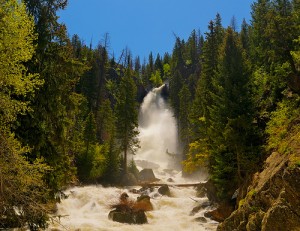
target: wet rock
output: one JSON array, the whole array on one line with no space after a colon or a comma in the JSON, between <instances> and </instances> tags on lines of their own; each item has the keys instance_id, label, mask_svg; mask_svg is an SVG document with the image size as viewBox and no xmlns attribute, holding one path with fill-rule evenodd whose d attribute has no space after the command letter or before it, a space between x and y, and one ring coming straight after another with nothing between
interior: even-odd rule
<instances>
[{"instance_id":1,"label":"wet rock","mask_svg":"<svg viewBox=\"0 0 300 231\"><path fill-rule=\"evenodd\" d=\"M157 198L161 197L161 194L157 193L154 193L152 196L152 198Z\"/></svg>"},{"instance_id":2,"label":"wet rock","mask_svg":"<svg viewBox=\"0 0 300 231\"><path fill-rule=\"evenodd\" d=\"M190 213L190 216L192 216L199 212L199 211L204 209L208 207L209 206L211 206L211 202L210 201L206 201L201 203L200 204L194 207Z\"/></svg>"},{"instance_id":3,"label":"wet rock","mask_svg":"<svg viewBox=\"0 0 300 231\"><path fill-rule=\"evenodd\" d=\"M262 230L267 231L280 230L284 227L287 230L300 230L300 214L296 214L292 209L291 211L290 205L286 204L286 203L282 201L278 203L277 203L270 208L265 215L262 220Z\"/></svg>"},{"instance_id":4,"label":"wet rock","mask_svg":"<svg viewBox=\"0 0 300 231\"><path fill-rule=\"evenodd\" d=\"M133 207L133 209L139 211L137 210L149 211L153 210L153 206L150 200L150 197L147 195L140 195L142 196L138 197L136 202Z\"/></svg>"},{"instance_id":5,"label":"wet rock","mask_svg":"<svg viewBox=\"0 0 300 231\"><path fill-rule=\"evenodd\" d=\"M171 178L169 178L168 177L167 182L173 182L175 181Z\"/></svg>"},{"instance_id":6,"label":"wet rock","mask_svg":"<svg viewBox=\"0 0 300 231\"><path fill-rule=\"evenodd\" d=\"M117 222L131 224L144 224L148 222L144 211L138 210L140 211L122 211L112 210L114 211L110 211L108 217L109 219L114 221Z\"/></svg>"},{"instance_id":7,"label":"wet rock","mask_svg":"<svg viewBox=\"0 0 300 231\"><path fill-rule=\"evenodd\" d=\"M125 192L120 195L119 199L119 203L115 204L110 207L114 209L115 210L110 211L108 215L108 218L114 221L122 223L135 224L143 224L147 223L147 218L145 212L146 211L153 210L153 207L150 201L150 197L145 195L138 197L137 201L130 200L128 194Z\"/></svg>"},{"instance_id":8,"label":"wet rock","mask_svg":"<svg viewBox=\"0 0 300 231\"><path fill-rule=\"evenodd\" d=\"M158 191L161 195L165 195L170 197L171 195L170 190L168 185L165 185L161 186L158 190Z\"/></svg>"},{"instance_id":9,"label":"wet rock","mask_svg":"<svg viewBox=\"0 0 300 231\"><path fill-rule=\"evenodd\" d=\"M248 223L246 225L246 230L249 231L253 231L260 230L261 228L261 223L263 218L265 214L264 212L260 210L259 212L255 213L249 215Z\"/></svg>"},{"instance_id":10,"label":"wet rock","mask_svg":"<svg viewBox=\"0 0 300 231\"><path fill-rule=\"evenodd\" d=\"M294 164L293 159L300 158L300 152L296 152L289 155L284 155L274 152L268 158L265 163L263 171L260 172L253 175L252 181L247 190L246 196L241 200L239 200L239 208L231 214L227 219L218 226L218 231L229 231L233 230L242 231L246 230L248 231L261 230L265 231L282 230L287 230L296 231L300 230L300 167Z\"/></svg>"},{"instance_id":11,"label":"wet rock","mask_svg":"<svg viewBox=\"0 0 300 231\"><path fill-rule=\"evenodd\" d=\"M139 193L143 195L148 195L154 191L154 187L145 186L139 189Z\"/></svg>"},{"instance_id":12,"label":"wet rock","mask_svg":"<svg viewBox=\"0 0 300 231\"><path fill-rule=\"evenodd\" d=\"M139 190L134 188L135 189L130 189L129 192L135 194L139 194L141 192Z\"/></svg>"},{"instance_id":13,"label":"wet rock","mask_svg":"<svg viewBox=\"0 0 300 231\"><path fill-rule=\"evenodd\" d=\"M157 178L156 178L152 169L144 169L140 171L139 176L140 177L138 177L141 182L150 182L157 181Z\"/></svg>"},{"instance_id":14,"label":"wet rock","mask_svg":"<svg viewBox=\"0 0 300 231\"><path fill-rule=\"evenodd\" d=\"M220 205L216 209L204 213L204 216L213 220L220 222L224 221L227 217L229 217L232 212L234 211L234 207L232 205L225 203L224 203Z\"/></svg>"},{"instance_id":15,"label":"wet rock","mask_svg":"<svg viewBox=\"0 0 300 231\"><path fill-rule=\"evenodd\" d=\"M197 187L197 196L199 197L203 197L207 196L210 201L214 203L217 202L219 202L217 195L217 190L212 181L210 180L206 181L208 182L202 183Z\"/></svg>"},{"instance_id":16,"label":"wet rock","mask_svg":"<svg viewBox=\"0 0 300 231\"><path fill-rule=\"evenodd\" d=\"M196 221L202 223L207 223L207 219L204 217L198 217L194 219Z\"/></svg>"}]
</instances>

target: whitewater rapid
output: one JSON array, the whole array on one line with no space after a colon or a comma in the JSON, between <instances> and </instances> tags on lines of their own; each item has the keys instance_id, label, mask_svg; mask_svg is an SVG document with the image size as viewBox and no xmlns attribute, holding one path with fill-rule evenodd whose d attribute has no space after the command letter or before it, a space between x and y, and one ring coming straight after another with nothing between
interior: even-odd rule
<instances>
[{"instance_id":1,"label":"whitewater rapid","mask_svg":"<svg viewBox=\"0 0 300 231\"><path fill-rule=\"evenodd\" d=\"M195 220L196 218L203 217L206 210L202 210L194 215L189 214L195 206L208 200L206 197L202 198L196 198L196 190L192 187L182 187L170 186L171 197L163 196L159 194L156 187L149 193L154 210L146 212L148 224L140 225L132 225L115 222L108 219L108 214L111 209L110 205L117 203L120 196L123 192L127 193L131 199L136 199L139 195L130 192L131 188L139 189L142 187L104 187L100 185L91 185L93 186L75 187L65 191L67 198L61 201L57 206L57 212L53 217L49 230L105 231L156 231L160 230L167 231L209 231L216 230L217 223L207 218L205 222L200 222ZM151 91L145 98L140 110L139 120L140 142L141 149L134 156L130 157L135 159L138 169L148 168L152 168L156 177L160 179L159 183L166 183L170 184L183 183L193 183L206 180L206 176L199 176L195 179L187 179L182 177L181 169L179 168L181 159L178 144L176 121L171 110L160 94L163 86ZM174 154L176 156L168 155L168 153Z\"/></svg>"},{"instance_id":2,"label":"whitewater rapid","mask_svg":"<svg viewBox=\"0 0 300 231\"><path fill-rule=\"evenodd\" d=\"M54 218L51 230L71 230L92 231L96 230L107 231L138 231L142 230L149 231L156 231L160 230L169 231L216 230L216 223L211 221L205 223L201 223L194 220L197 217L203 217L204 210L193 216L188 215L195 205L195 202L190 197L196 200L205 202L208 198L196 198L194 188L182 188L170 187L172 197L161 196L150 199L155 210L146 212L148 220L148 224L140 225L132 225L115 222L108 219L108 214L111 209L109 206L117 202L119 197L122 192L127 192L130 198L135 199L138 195L129 192L129 189L109 187L105 188L100 186L94 186L76 187L66 191L68 198L62 201L57 207L58 211L57 215L60 215L60 222L58 217Z\"/></svg>"}]
</instances>

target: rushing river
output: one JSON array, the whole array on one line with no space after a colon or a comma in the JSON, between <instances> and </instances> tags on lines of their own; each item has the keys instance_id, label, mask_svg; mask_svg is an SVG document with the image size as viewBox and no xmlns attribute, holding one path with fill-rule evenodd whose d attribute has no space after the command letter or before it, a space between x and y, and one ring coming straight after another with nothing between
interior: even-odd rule
<instances>
[{"instance_id":1,"label":"rushing river","mask_svg":"<svg viewBox=\"0 0 300 231\"><path fill-rule=\"evenodd\" d=\"M130 192L132 188L138 189L141 187L128 187L124 188L108 187L103 187L100 185L76 187L70 189L64 192L69 197L57 205L57 213L48 229L52 230L109 231L138 231L143 230L160 231L193 231L216 230L217 223L208 219L204 222L196 221L194 218L203 217L205 210L200 211L194 215L190 215L191 210L199 203L207 201L207 198L197 198L195 189L192 187L182 187L170 186L171 197L162 196L157 192L157 188L153 191L149 193L154 210L146 212L148 220L148 224L140 225L131 225L114 222L108 219L108 214L110 210L110 205L117 203L121 193L126 192L132 200L139 196ZM141 107L139 119L140 141L141 148L133 158L135 159L137 166L140 170L144 168L152 168L157 179L158 177L161 183L175 184L178 183L191 183L205 180L205 176L198 176L195 180L183 178L180 168L180 159L178 154L179 146L178 148L176 122L172 112L160 94L162 87L151 91L145 98Z\"/></svg>"}]
</instances>

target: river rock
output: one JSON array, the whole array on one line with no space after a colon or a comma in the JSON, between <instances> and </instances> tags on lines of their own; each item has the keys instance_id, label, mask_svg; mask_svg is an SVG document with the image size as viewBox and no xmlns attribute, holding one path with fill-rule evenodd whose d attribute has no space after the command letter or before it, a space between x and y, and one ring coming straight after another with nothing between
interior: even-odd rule
<instances>
[{"instance_id":1,"label":"river rock","mask_svg":"<svg viewBox=\"0 0 300 231\"><path fill-rule=\"evenodd\" d=\"M229 217L232 212L234 211L234 207L231 204L227 203L223 203L219 205L218 206L216 209L209 211L205 212L204 215L206 217L216 221L220 222L224 221L227 217Z\"/></svg>"},{"instance_id":2,"label":"river rock","mask_svg":"<svg viewBox=\"0 0 300 231\"><path fill-rule=\"evenodd\" d=\"M115 210L110 211L108 215L108 218L114 221L122 223L135 224L142 224L147 223L147 218L145 212L146 211L153 210L153 207L150 201L150 197L145 195L138 197L137 201L130 200L128 194L125 192L121 194L119 199L119 203L115 204L111 206Z\"/></svg>"},{"instance_id":3,"label":"river rock","mask_svg":"<svg viewBox=\"0 0 300 231\"><path fill-rule=\"evenodd\" d=\"M150 200L150 197L147 195L140 195L142 196L138 197L136 202L133 207L134 210L138 210L149 211L153 210L153 206Z\"/></svg>"},{"instance_id":4,"label":"river rock","mask_svg":"<svg viewBox=\"0 0 300 231\"><path fill-rule=\"evenodd\" d=\"M143 224L147 223L147 218L144 211L138 210L140 211L120 211L114 210L109 212L108 218L114 221L122 223L133 224Z\"/></svg>"},{"instance_id":5,"label":"river rock","mask_svg":"<svg viewBox=\"0 0 300 231\"><path fill-rule=\"evenodd\" d=\"M247 194L239 203L238 209L231 214L225 221L218 226L218 231L230 231L234 230L239 231L252 231L256 230L269 231L279 230L300 231L300 169L299 165L295 160L300 160L300 151L295 152L290 154L281 154L274 152L266 160L263 171L258 173L253 176L252 182L248 187Z\"/></svg>"},{"instance_id":6,"label":"river rock","mask_svg":"<svg viewBox=\"0 0 300 231\"><path fill-rule=\"evenodd\" d=\"M141 170L139 174L139 177L138 177L141 182L153 182L158 180L155 176L153 170L151 169L146 169L148 168Z\"/></svg>"},{"instance_id":7,"label":"river rock","mask_svg":"<svg viewBox=\"0 0 300 231\"><path fill-rule=\"evenodd\" d=\"M173 182L175 181L171 178L168 178L167 181L168 182L172 183Z\"/></svg>"},{"instance_id":8,"label":"river rock","mask_svg":"<svg viewBox=\"0 0 300 231\"><path fill-rule=\"evenodd\" d=\"M165 195L170 197L171 195L170 190L168 185L165 185L161 186L158 190L158 191L161 195Z\"/></svg>"},{"instance_id":9,"label":"river rock","mask_svg":"<svg viewBox=\"0 0 300 231\"><path fill-rule=\"evenodd\" d=\"M210 201L206 201L201 203L200 204L194 207L190 213L190 216L192 216L199 212L200 210L204 209L209 206L211 206L211 202Z\"/></svg>"},{"instance_id":10,"label":"river rock","mask_svg":"<svg viewBox=\"0 0 300 231\"><path fill-rule=\"evenodd\" d=\"M217 190L212 181L210 180L207 181L207 182L199 184L199 186L197 186L197 197L203 197L207 196L207 197L212 203L219 202L217 194Z\"/></svg>"},{"instance_id":11,"label":"river rock","mask_svg":"<svg viewBox=\"0 0 300 231\"><path fill-rule=\"evenodd\" d=\"M194 219L196 221L202 223L207 223L207 219L204 217L198 217Z\"/></svg>"}]
</instances>

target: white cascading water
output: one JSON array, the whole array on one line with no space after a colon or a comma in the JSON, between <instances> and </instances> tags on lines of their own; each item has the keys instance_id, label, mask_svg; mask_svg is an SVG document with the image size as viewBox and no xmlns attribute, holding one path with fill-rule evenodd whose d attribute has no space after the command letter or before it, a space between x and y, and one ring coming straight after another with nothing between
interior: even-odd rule
<instances>
[{"instance_id":1,"label":"white cascading water","mask_svg":"<svg viewBox=\"0 0 300 231\"><path fill-rule=\"evenodd\" d=\"M110 210L110 205L117 203L121 193L126 192L132 200L139 196L128 191L133 188L139 189L139 187L129 187L123 188L97 186L74 187L64 192L69 197L57 205L57 213L49 228L51 230L65 230L96 231L156 231L160 230L169 231L206 231L216 230L217 223L209 219L205 222L196 221L195 218L204 216L205 209L192 216L190 214L191 210L198 204L194 201L203 202L209 200L206 198L197 198L195 189L192 187L182 187L170 186L171 197L158 195L157 188L149 194L154 210L146 212L148 220L148 224L140 225L132 225L115 222L108 219L108 214ZM192 180L184 179L178 167L180 159L167 154L167 152L178 155L176 122L171 110L161 96L162 86L151 91L145 98L141 106L139 119L140 141L141 148L133 158L134 158L139 169L148 168L153 168L156 178L159 178L161 183L167 183L171 184L182 183L192 183ZM171 177L174 182L169 183ZM204 180L204 176L203 179L199 178L196 180Z\"/></svg>"}]
</instances>

